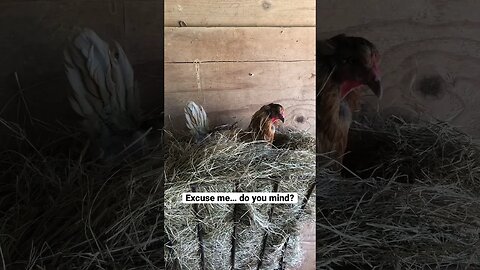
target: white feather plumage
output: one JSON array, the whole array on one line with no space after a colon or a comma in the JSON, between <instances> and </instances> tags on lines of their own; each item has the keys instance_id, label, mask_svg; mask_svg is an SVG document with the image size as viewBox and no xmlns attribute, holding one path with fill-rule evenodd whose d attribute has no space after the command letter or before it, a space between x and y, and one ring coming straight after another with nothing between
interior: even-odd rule
<instances>
[{"instance_id":1,"label":"white feather plumage","mask_svg":"<svg viewBox=\"0 0 480 270\"><path fill-rule=\"evenodd\" d=\"M85 119L84 126L94 141L96 140L102 150L108 155L121 151L127 145L136 139L139 129L139 114L138 97L135 86L133 69L129 62L125 53L119 44L115 42L111 50L108 44L104 41L93 31L89 29L84 29L67 47L64 52L66 74L72 88L72 93L69 99L73 110Z\"/></svg>"},{"instance_id":2,"label":"white feather plumage","mask_svg":"<svg viewBox=\"0 0 480 270\"><path fill-rule=\"evenodd\" d=\"M207 115L204 109L201 105L197 105L194 101L189 101L184 109L186 120L186 125L190 132L194 137L197 142L201 141L208 135L209 131L209 124L208 120Z\"/></svg>"}]
</instances>

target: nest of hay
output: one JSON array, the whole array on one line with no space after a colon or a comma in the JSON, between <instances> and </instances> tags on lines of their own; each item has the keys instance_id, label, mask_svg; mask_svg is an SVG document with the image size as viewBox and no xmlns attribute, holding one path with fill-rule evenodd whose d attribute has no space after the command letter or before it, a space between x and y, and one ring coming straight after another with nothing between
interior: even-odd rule
<instances>
[{"instance_id":1,"label":"nest of hay","mask_svg":"<svg viewBox=\"0 0 480 270\"><path fill-rule=\"evenodd\" d=\"M167 269L232 269L273 269L277 269L281 266L294 266L300 263L303 255L300 246L298 231L302 223L314 220L314 194L312 190L315 180L315 141L312 136L302 132L290 130L283 133L279 145L272 147L262 142L242 142L234 135L216 132L200 145L189 141L171 139L167 144L167 152L165 164L165 229L167 240L165 253ZM299 204L185 204L181 203L181 193L194 191L203 192L297 192L299 196Z\"/></svg>"},{"instance_id":2,"label":"nest of hay","mask_svg":"<svg viewBox=\"0 0 480 270\"><path fill-rule=\"evenodd\" d=\"M317 172L317 269L480 269L480 150L468 136L445 123L430 123L424 122L408 123L398 118L388 118L356 124L352 129L350 149L351 153L345 156L345 163L352 171L342 176L324 169Z\"/></svg>"},{"instance_id":3,"label":"nest of hay","mask_svg":"<svg viewBox=\"0 0 480 270\"><path fill-rule=\"evenodd\" d=\"M163 218L163 154L160 144L152 148L148 154L133 161L125 161L117 167L102 165L97 161L87 158L88 147L87 140L73 131L58 130L64 134L68 134L42 147L36 146L29 142L23 131L18 128L14 132L24 140L19 150L6 150L0 153L0 269L164 269L164 257L162 249L164 243L162 222Z\"/></svg>"}]
</instances>

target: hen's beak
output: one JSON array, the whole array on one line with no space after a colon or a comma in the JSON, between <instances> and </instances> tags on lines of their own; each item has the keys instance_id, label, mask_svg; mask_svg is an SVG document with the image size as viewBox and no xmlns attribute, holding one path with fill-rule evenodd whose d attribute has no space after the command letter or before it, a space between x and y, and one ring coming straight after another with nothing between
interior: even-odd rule
<instances>
[{"instance_id":1,"label":"hen's beak","mask_svg":"<svg viewBox=\"0 0 480 270\"><path fill-rule=\"evenodd\" d=\"M382 97L383 91L381 84L381 83L380 79L376 78L367 83L367 85L372 91L379 99Z\"/></svg>"},{"instance_id":2,"label":"hen's beak","mask_svg":"<svg viewBox=\"0 0 480 270\"><path fill-rule=\"evenodd\" d=\"M367 85L378 98L381 99L383 92L383 90L381 84L381 79L380 72L378 66L378 60L374 60L374 64L370 71L370 79L367 84Z\"/></svg>"},{"instance_id":3,"label":"hen's beak","mask_svg":"<svg viewBox=\"0 0 480 270\"><path fill-rule=\"evenodd\" d=\"M282 114L279 118L282 122L283 124L285 121L284 117Z\"/></svg>"}]
</instances>

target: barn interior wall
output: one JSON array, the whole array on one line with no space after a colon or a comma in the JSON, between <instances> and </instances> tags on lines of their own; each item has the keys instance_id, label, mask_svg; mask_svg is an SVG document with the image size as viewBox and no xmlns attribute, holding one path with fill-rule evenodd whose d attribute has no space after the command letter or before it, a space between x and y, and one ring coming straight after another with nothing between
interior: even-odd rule
<instances>
[{"instance_id":1,"label":"barn interior wall","mask_svg":"<svg viewBox=\"0 0 480 270\"><path fill-rule=\"evenodd\" d=\"M315 1L310 0L290 1L263 1L249 0L240 2L204 0L200 1L170 0L165 2L165 119L167 127L184 129L183 107L190 99L204 106L213 125L238 122L239 126L244 128L248 125L251 115L263 105L273 102L282 104L286 111L286 124L313 133L315 129Z\"/></svg>"}]
</instances>

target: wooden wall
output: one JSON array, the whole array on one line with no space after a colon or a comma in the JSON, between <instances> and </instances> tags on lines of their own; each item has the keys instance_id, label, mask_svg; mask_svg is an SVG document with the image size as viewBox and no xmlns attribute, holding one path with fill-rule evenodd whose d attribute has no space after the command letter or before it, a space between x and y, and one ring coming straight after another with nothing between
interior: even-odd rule
<instances>
[{"instance_id":1,"label":"wooden wall","mask_svg":"<svg viewBox=\"0 0 480 270\"><path fill-rule=\"evenodd\" d=\"M192 100L204 106L213 125L238 121L241 127L246 127L250 120L251 115L263 105L272 102L281 103L286 109L286 124L314 133L315 125L315 0L285 1L224 1L202 0L198 1L176 0L167 0L165 4L165 110L167 127L184 128L185 122L183 112L183 108L187 101Z\"/></svg>"},{"instance_id":2,"label":"wooden wall","mask_svg":"<svg viewBox=\"0 0 480 270\"><path fill-rule=\"evenodd\" d=\"M436 118L448 121L478 138L480 137L480 93L479 88L480 76L480 2L473 0L450 1L444 0L392 0L388 1L376 0L364 0L360 6L355 0L334 1L330 0L318 1L318 12L320 37L326 38L342 32L366 37L377 45L382 54L381 68L383 75L384 97L380 104L381 109L387 113L405 110L413 115L428 118Z\"/></svg>"},{"instance_id":3,"label":"wooden wall","mask_svg":"<svg viewBox=\"0 0 480 270\"><path fill-rule=\"evenodd\" d=\"M73 126L77 125L78 119L68 103L67 96L70 87L64 73L63 60L63 49L68 39L81 27L88 27L94 30L104 39L108 41L116 40L121 44L134 68L136 79L139 83L143 106L147 111L163 105L162 80L161 68L163 63L162 44L162 23L159 14L163 13L163 2L155 0L108 0L103 1L89 0L45 0L41 1L31 0L2 0L0 4L0 117L18 123L27 128L31 137L39 141L52 139L52 134L44 133L43 123L52 124L62 123ZM4 127L0 124L0 149L14 141ZM17 73L20 89L15 77ZM23 93L24 101L18 94Z\"/></svg>"}]
</instances>

